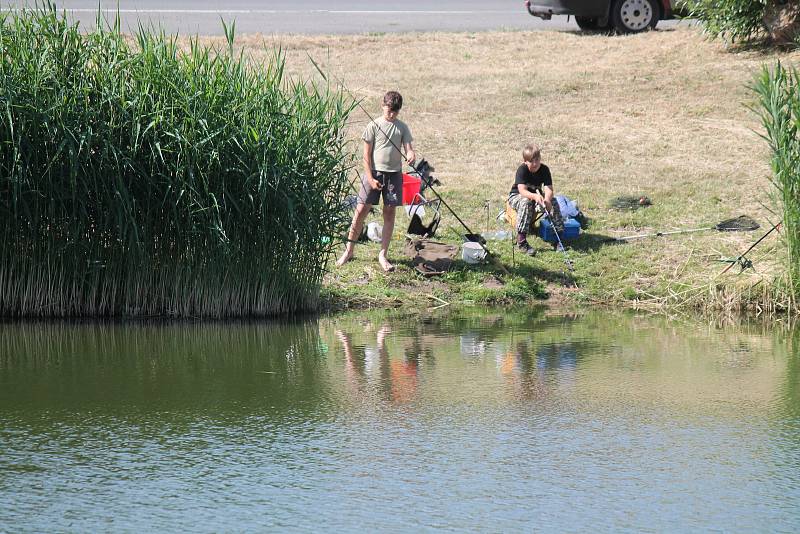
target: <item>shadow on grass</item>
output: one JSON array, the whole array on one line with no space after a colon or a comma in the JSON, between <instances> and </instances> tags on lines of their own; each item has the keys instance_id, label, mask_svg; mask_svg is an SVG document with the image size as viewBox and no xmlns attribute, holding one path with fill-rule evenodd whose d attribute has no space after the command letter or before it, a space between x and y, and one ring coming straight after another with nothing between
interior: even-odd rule
<instances>
[{"instance_id":1,"label":"shadow on grass","mask_svg":"<svg viewBox=\"0 0 800 534\"><path fill-rule=\"evenodd\" d=\"M580 30L565 30L564 33L571 34L580 37L585 37L603 35L610 37L616 36L615 32L611 29L606 29L584 30L578 29Z\"/></svg>"},{"instance_id":2,"label":"shadow on grass","mask_svg":"<svg viewBox=\"0 0 800 534\"><path fill-rule=\"evenodd\" d=\"M575 239L565 240L564 243L568 253L571 249L580 252L595 252L607 246L619 245L625 243L612 236L587 232L582 232L579 237ZM541 246L548 246L553 252L557 251L555 244L538 238L532 244L541 251Z\"/></svg>"},{"instance_id":3,"label":"shadow on grass","mask_svg":"<svg viewBox=\"0 0 800 534\"><path fill-rule=\"evenodd\" d=\"M542 299L548 298L542 283L549 283L573 288L576 284L576 278L566 265L560 270L545 267L539 264L529 264L525 262L518 261L513 264L506 263L503 258L495 256L486 263L478 264L468 264L459 259L454 261L450 270L442 276L424 277L430 281L439 280L449 285L460 292L468 291L468 286L482 285L483 280L494 278L502 282L502 287L510 288L515 284L519 286L519 282L513 280L524 280L538 286L533 292L537 298ZM401 261L400 263L410 265L410 262Z\"/></svg>"},{"instance_id":4,"label":"shadow on grass","mask_svg":"<svg viewBox=\"0 0 800 534\"><path fill-rule=\"evenodd\" d=\"M577 239L565 243L568 252L570 249L581 252L595 252L607 246L614 246L626 243L612 236L587 232L583 232Z\"/></svg>"},{"instance_id":5,"label":"shadow on grass","mask_svg":"<svg viewBox=\"0 0 800 534\"><path fill-rule=\"evenodd\" d=\"M725 49L732 54L745 53L751 53L763 58L772 58L777 53L786 53L797 49L797 45L793 43L788 43L784 45L772 43L765 38L760 38L747 41L743 41L730 44Z\"/></svg>"},{"instance_id":6,"label":"shadow on grass","mask_svg":"<svg viewBox=\"0 0 800 534\"><path fill-rule=\"evenodd\" d=\"M609 37L610 38L620 38L629 36L630 34L619 33L614 28L610 27L609 28L597 29L589 29L585 30L581 29L575 30L565 30L564 33L575 35L579 37L592 37L600 35ZM671 27L669 28L658 28L647 30L643 33L655 32L662 33L667 33L676 31L676 28Z\"/></svg>"},{"instance_id":7,"label":"shadow on grass","mask_svg":"<svg viewBox=\"0 0 800 534\"><path fill-rule=\"evenodd\" d=\"M508 275L521 278L528 280L533 280L560 285L567 287L574 287L576 284L576 278L564 262L562 270L555 270L551 268L546 268L540 265L530 264L520 261L515 261L511 266L498 258L497 263L490 262L479 267L488 274L499 274ZM563 254L555 251L544 253L551 254L556 253L563 257ZM499 268L503 273L498 273Z\"/></svg>"},{"instance_id":8,"label":"shadow on grass","mask_svg":"<svg viewBox=\"0 0 800 534\"><path fill-rule=\"evenodd\" d=\"M545 268L535 265L525 265L519 263L512 267L507 267L510 274L524 278L538 280L567 287L575 287L577 282L573 273L567 270L566 264L563 271L557 271Z\"/></svg>"}]
</instances>

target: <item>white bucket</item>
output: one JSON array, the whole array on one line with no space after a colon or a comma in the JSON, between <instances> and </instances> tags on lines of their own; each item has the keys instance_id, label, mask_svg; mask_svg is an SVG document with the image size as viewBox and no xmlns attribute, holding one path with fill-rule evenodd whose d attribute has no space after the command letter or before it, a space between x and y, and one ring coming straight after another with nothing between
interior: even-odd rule
<instances>
[{"instance_id":1,"label":"white bucket","mask_svg":"<svg viewBox=\"0 0 800 534\"><path fill-rule=\"evenodd\" d=\"M382 227L379 223L375 222L370 222L367 226L367 236L371 241L376 242L381 242L382 236Z\"/></svg>"},{"instance_id":2,"label":"white bucket","mask_svg":"<svg viewBox=\"0 0 800 534\"><path fill-rule=\"evenodd\" d=\"M486 251L481 244L474 242L465 242L462 246L462 259L469 264L476 264L480 263L486 259Z\"/></svg>"}]
</instances>

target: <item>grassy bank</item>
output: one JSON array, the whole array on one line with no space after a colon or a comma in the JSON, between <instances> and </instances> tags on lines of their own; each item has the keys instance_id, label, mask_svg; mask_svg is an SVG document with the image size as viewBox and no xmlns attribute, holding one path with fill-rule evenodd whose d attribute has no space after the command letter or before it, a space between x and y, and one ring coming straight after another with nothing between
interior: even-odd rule
<instances>
[{"instance_id":1,"label":"grassy bank","mask_svg":"<svg viewBox=\"0 0 800 534\"><path fill-rule=\"evenodd\" d=\"M624 37L545 32L514 32L340 36L331 37L245 36L238 43L257 57L269 46L281 46L287 55L287 74L301 77L315 75L309 55L325 70L340 78L377 115L379 98L387 88L399 89L407 99L401 116L413 129L418 153L433 163L447 200L477 232L486 229L486 201L492 215L501 209L525 143L534 139L542 145L544 162L552 168L557 191L576 199L592 221L591 229L569 249L576 272L566 272L562 257L539 240L537 258L513 256L509 243L489 244L507 270L499 267L463 268L435 282L421 279L403 262L395 274L385 275L376 267L376 245L358 248L357 261L327 274L323 291L336 304L438 304L434 297L450 302L517 301L523 293L539 297L648 307L677 306L767 309L781 302L781 286L774 284L785 258L785 248L774 234L749 254L755 270L721 272L725 265L717 259L738 256L781 216L771 213L769 147L761 137L759 117L746 106L756 104L756 96L749 88L761 65L773 62L778 55L757 50L733 53L688 27ZM605 238L648 232L703 227L745 213L761 223L762 231L743 233L700 232L612 245ZM620 195L648 195L654 205L631 213L609 209L610 200ZM353 150L368 118L355 112L350 125ZM441 235L445 240L458 241L449 226L462 233L453 217L445 214ZM400 259L400 236L407 221L400 215L393 258ZM787 66L796 62L800 54L780 54Z\"/></svg>"}]
</instances>

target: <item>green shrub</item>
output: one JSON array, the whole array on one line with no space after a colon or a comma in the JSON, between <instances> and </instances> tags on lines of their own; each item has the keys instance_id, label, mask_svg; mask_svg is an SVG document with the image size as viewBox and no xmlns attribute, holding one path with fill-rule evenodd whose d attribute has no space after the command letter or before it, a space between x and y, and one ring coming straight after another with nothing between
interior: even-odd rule
<instances>
[{"instance_id":1,"label":"green shrub","mask_svg":"<svg viewBox=\"0 0 800 534\"><path fill-rule=\"evenodd\" d=\"M754 91L758 94L760 103L759 112L772 153L771 164L773 173L772 182L783 211L782 228L788 250L788 269L794 298L800 297L800 142L798 128L800 124L800 77L796 69L787 69L778 62L774 68L763 67L754 84Z\"/></svg>"},{"instance_id":2,"label":"green shrub","mask_svg":"<svg viewBox=\"0 0 800 534\"><path fill-rule=\"evenodd\" d=\"M699 20L705 32L715 38L722 38L733 42L745 41L762 36L764 29L763 18L767 0L682 0L678 4L687 17Z\"/></svg>"},{"instance_id":3,"label":"green shrub","mask_svg":"<svg viewBox=\"0 0 800 534\"><path fill-rule=\"evenodd\" d=\"M82 34L51 6L1 15L0 27L0 316L166 315L219 317L274 314L314 308L327 257L347 224L337 206L348 185L347 175L351 162L345 137L346 120L354 105L330 87L284 79L284 55L278 50L268 65L250 65L245 57L233 55L233 31L227 27L230 49L221 51L200 47L195 40L185 52L165 33L140 29L132 45L120 34L119 25Z\"/></svg>"}]
</instances>

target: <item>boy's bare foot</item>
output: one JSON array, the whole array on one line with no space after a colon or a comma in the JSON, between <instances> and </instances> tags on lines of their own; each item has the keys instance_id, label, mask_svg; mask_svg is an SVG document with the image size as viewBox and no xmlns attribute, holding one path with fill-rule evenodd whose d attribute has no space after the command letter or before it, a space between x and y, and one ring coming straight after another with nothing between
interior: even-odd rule
<instances>
[{"instance_id":1,"label":"boy's bare foot","mask_svg":"<svg viewBox=\"0 0 800 534\"><path fill-rule=\"evenodd\" d=\"M336 267L340 267L349 261L353 259L353 254L346 251L342 254L342 255L336 262Z\"/></svg>"},{"instance_id":2,"label":"boy's bare foot","mask_svg":"<svg viewBox=\"0 0 800 534\"><path fill-rule=\"evenodd\" d=\"M386 272L393 272L395 269L394 265L391 264L386 257L382 251L378 257L378 261L382 269Z\"/></svg>"}]
</instances>

